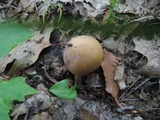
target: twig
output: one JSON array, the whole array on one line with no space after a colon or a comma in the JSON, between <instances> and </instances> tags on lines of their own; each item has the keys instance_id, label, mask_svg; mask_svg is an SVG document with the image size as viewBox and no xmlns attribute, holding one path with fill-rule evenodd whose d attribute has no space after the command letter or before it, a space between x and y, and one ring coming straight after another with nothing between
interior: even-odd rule
<instances>
[{"instance_id":1,"label":"twig","mask_svg":"<svg viewBox=\"0 0 160 120\"><path fill-rule=\"evenodd\" d=\"M138 110L138 108L136 108L141 116L146 120L151 120L150 116L144 113L149 112L147 113L152 112L160 109L158 108L154 108L143 110ZM153 120L157 120L159 119L155 119ZM159 118L158 116L157 118Z\"/></svg>"},{"instance_id":2,"label":"twig","mask_svg":"<svg viewBox=\"0 0 160 120\"><path fill-rule=\"evenodd\" d=\"M61 45L66 46L72 46L72 44L70 43L61 43L59 44L51 44L51 46L63 46Z\"/></svg>"},{"instance_id":3,"label":"twig","mask_svg":"<svg viewBox=\"0 0 160 120\"><path fill-rule=\"evenodd\" d=\"M124 99L120 101L120 102L133 101L140 101L142 99L138 99L134 98L136 99Z\"/></svg>"},{"instance_id":4,"label":"twig","mask_svg":"<svg viewBox=\"0 0 160 120\"><path fill-rule=\"evenodd\" d=\"M133 89L134 90L129 93L128 94L127 96L131 94L137 90L147 82L152 78L149 78L147 79L140 84L138 86Z\"/></svg>"},{"instance_id":5,"label":"twig","mask_svg":"<svg viewBox=\"0 0 160 120\"><path fill-rule=\"evenodd\" d=\"M10 0L8 3L2 6L0 6L0 10L3 9L10 8L12 3L13 3L14 0Z\"/></svg>"},{"instance_id":6,"label":"twig","mask_svg":"<svg viewBox=\"0 0 160 120\"><path fill-rule=\"evenodd\" d=\"M46 68L44 67L42 67L44 74L44 75L48 81L50 81L54 83L58 82L57 81L57 80L51 77L46 70Z\"/></svg>"},{"instance_id":7,"label":"twig","mask_svg":"<svg viewBox=\"0 0 160 120\"><path fill-rule=\"evenodd\" d=\"M129 87L119 98L120 99L129 91L140 78L140 76L135 80L136 81L132 83Z\"/></svg>"},{"instance_id":8,"label":"twig","mask_svg":"<svg viewBox=\"0 0 160 120\"><path fill-rule=\"evenodd\" d=\"M121 113L125 111L131 111L135 110L134 106L127 106L123 107L117 108L117 112Z\"/></svg>"}]
</instances>

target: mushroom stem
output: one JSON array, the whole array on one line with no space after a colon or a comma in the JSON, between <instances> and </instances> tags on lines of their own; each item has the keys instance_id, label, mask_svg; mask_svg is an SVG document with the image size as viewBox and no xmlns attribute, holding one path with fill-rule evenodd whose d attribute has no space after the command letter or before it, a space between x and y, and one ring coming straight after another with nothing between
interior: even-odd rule
<instances>
[{"instance_id":1,"label":"mushroom stem","mask_svg":"<svg viewBox=\"0 0 160 120\"><path fill-rule=\"evenodd\" d=\"M81 81L81 77L77 75L75 75L75 81L77 84Z\"/></svg>"},{"instance_id":2,"label":"mushroom stem","mask_svg":"<svg viewBox=\"0 0 160 120\"><path fill-rule=\"evenodd\" d=\"M77 88L79 89L83 89L82 81L81 76L75 75L75 83L77 83Z\"/></svg>"}]
</instances>

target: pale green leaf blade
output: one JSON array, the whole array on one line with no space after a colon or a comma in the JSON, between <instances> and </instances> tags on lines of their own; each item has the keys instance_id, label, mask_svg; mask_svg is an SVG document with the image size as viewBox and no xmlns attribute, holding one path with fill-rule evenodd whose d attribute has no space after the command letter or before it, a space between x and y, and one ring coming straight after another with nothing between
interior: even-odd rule
<instances>
[{"instance_id":1,"label":"pale green leaf blade","mask_svg":"<svg viewBox=\"0 0 160 120\"><path fill-rule=\"evenodd\" d=\"M0 47L0 57L4 57L12 48L20 43L21 43L26 40L30 37L32 36L32 32L28 29L30 28L26 26L15 22L10 22L12 23L0 23L0 44L1 42Z\"/></svg>"},{"instance_id":2,"label":"pale green leaf blade","mask_svg":"<svg viewBox=\"0 0 160 120\"><path fill-rule=\"evenodd\" d=\"M9 109L4 103L2 98L0 96L0 119L3 120L10 120L9 115Z\"/></svg>"},{"instance_id":3,"label":"pale green leaf blade","mask_svg":"<svg viewBox=\"0 0 160 120\"><path fill-rule=\"evenodd\" d=\"M8 107L10 110L12 107L11 102L14 100L22 101L24 100L24 96L27 95L36 93L37 91L25 83L25 78L23 77L15 77L17 78L12 78L11 80L4 82L3 81L0 85L0 96L3 100L4 102Z\"/></svg>"},{"instance_id":4,"label":"pale green leaf blade","mask_svg":"<svg viewBox=\"0 0 160 120\"><path fill-rule=\"evenodd\" d=\"M57 96L64 99L69 99L67 100L73 99L77 96L76 87L77 85L76 84L70 88L69 87L68 85L69 81L70 80L66 79L64 80L63 80L53 85L49 90L51 92Z\"/></svg>"}]
</instances>

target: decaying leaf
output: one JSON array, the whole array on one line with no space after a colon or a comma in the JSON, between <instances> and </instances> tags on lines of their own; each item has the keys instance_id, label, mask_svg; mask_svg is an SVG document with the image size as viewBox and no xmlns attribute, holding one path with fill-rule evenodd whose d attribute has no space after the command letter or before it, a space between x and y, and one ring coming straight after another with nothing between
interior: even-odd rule
<instances>
[{"instance_id":1,"label":"decaying leaf","mask_svg":"<svg viewBox=\"0 0 160 120\"><path fill-rule=\"evenodd\" d=\"M159 13L159 9L157 8L159 8L158 1L156 0L147 1L143 0L135 0L137 1L131 0L126 0L125 2L121 3L117 2L117 3L114 9L118 12L121 13L126 13L137 14L135 15L139 14L137 15L142 16L146 15L150 13L157 13L155 12Z\"/></svg>"},{"instance_id":2,"label":"decaying leaf","mask_svg":"<svg viewBox=\"0 0 160 120\"><path fill-rule=\"evenodd\" d=\"M135 44L135 48L134 50L142 54L142 55L146 56L148 61L146 65L145 65L140 68L138 68L137 72L138 72L145 75L156 78L160 78L160 46L159 48L160 44L160 37L156 36L151 40L146 40L138 37L134 37L133 40Z\"/></svg>"},{"instance_id":3,"label":"decaying leaf","mask_svg":"<svg viewBox=\"0 0 160 120\"><path fill-rule=\"evenodd\" d=\"M58 107L60 109L58 109L54 111L53 110L52 119L55 120L89 120L87 119L92 120L97 120L99 118L100 114L103 114L102 111L105 111L106 107L102 107L103 105L99 102L94 100L90 100L90 101L82 99L78 97L76 97L76 98L72 100L68 100L60 99L56 97L54 102ZM105 115L108 116L108 115L109 114ZM94 116L95 118L95 119L93 118ZM104 119L99 119L102 120Z\"/></svg>"},{"instance_id":4,"label":"decaying leaf","mask_svg":"<svg viewBox=\"0 0 160 120\"><path fill-rule=\"evenodd\" d=\"M124 77L124 64L122 64L118 66L117 67L115 74L115 77L114 78L116 82L117 82L119 87L121 90L126 88L126 85Z\"/></svg>"},{"instance_id":5,"label":"decaying leaf","mask_svg":"<svg viewBox=\"0 0 160 120\"><path fill-rule=\"evenodd\" d=\"M103 69L106 83L106 91L111 94L112 94L112 95L115 99L116 102L117 100L117 96L119 92L119 88L118 84L114 81L114 77L116 69L118 65L118 60L116 56L115 56L110 52L104 49L104 55L103 59L101 63L102 69Z\"/></svg>"},{"instance_id":6,"label":"decaying leaf","mask_svg":"<svg viewBox=\"0 0 160 120\"><path fill-rule=\"evenodd\" d=\"M53 106L54 100L54 99L55 98L51 97L50 96L47 92L43 92L43 91L29 98L23 103L22 103L18 106L15 107L17 108L13 108L15 109L11 112L10 116L14 117L14 120L16 120L17 119L19 115L26 114L26 116L28 116L32 117L34 113L35 114L36 114L40 111L41 111L45 110L50 109L54 111L54 109L57 109Z\"/></svg>"},{"instance_id":7,"label":"decaying leaf","mask_svg":"<svg viewBox=\"0 0 160 120\"><path fill-rule=\"evenodd\" d=\"M19 4L19 8L24 9L25 9L26 12L34 12L34 7L37 1L38 0L20 0Z\"/></svg>"},{"instance_id":8,"label":"decaying leaf","mask_svg":"<svg viewBox=\"0 0 160 120\"><path fill-rule=\"evenodd\" d=\"M91 17L95 17L99 15L103 14L109 4L109 0L77 0L73 1L69 0L65 1L67 0L57 0L55 1L67 2L73 4L75 7L75 11L79 11L80 15L85 16Z\"/></svg>"},{"instance_id":9,"label":"decaying leaf","mask_svg":"<svg viewBox=\"0 0 160 120\"><path fill-rule=\"evenodd\" d=\"M114 51L118 51L123 55L124 55L125 47L125 41L124 43L125 39L125 36L124 35L120 35L120 36L117 40L115 36L111 36L103 40L102 45L105 47Z\"/></svg>"},{"instance_id":10,"label":"decaying leaf","mask_svg":"<svg viewBox=\"0 0 160 120\"><path fill-rule=\"evenodd\" d=\"M79 114L79 116L81 120L98 120L98 117L92 113L90 111L83 108L80 108L79 111L80 116Z\"/></svg>"},{"instance_id":11,"label":"decaying leaf","mask_svg":"<svg viewBox=\"0 0 160 120\"><path fill-rule=\"evenodd\" d=\"M6 75L10 76L15 74L19 72L21 70L33 64L38 58L41 51L45 48L51 45L49 40L51 31L52 33L52 28L47 28L43 33L37 32L31 39L24 42L20 44L11 50L5 57L0 59L0 73L3 73L5 70L8 64L11 63L10 68L7 68L7 72Z\"/></svg>"},{"instance_id":12,"label":"decaying leaf","mask_svg":"<svg viewBox=\"0 0 160 120\"><path fill-rule=\"evenodd\" d=\"M48 111L46 112L42 112L35 115L30 119L32 120L52 120L52 116L50 115Z\"/></svg>"}]
</instances>

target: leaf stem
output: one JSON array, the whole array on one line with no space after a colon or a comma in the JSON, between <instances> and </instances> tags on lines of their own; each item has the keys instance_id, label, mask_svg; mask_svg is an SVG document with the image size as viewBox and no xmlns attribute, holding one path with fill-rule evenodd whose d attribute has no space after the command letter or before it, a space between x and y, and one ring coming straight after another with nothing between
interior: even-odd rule
<instances>
[{"instance_id":1,"label":"leaf stem","mask_svg":"<svg viewBox=\"0 0 160 120\"><path fill-rule=\"evenodd\" d=\"M61 43L59 44L51 44L51 46L63 46L61 45L65 46L69 46L68 47L72 46L72 44L66 43Z\"/></svg>"}]
</instances>

